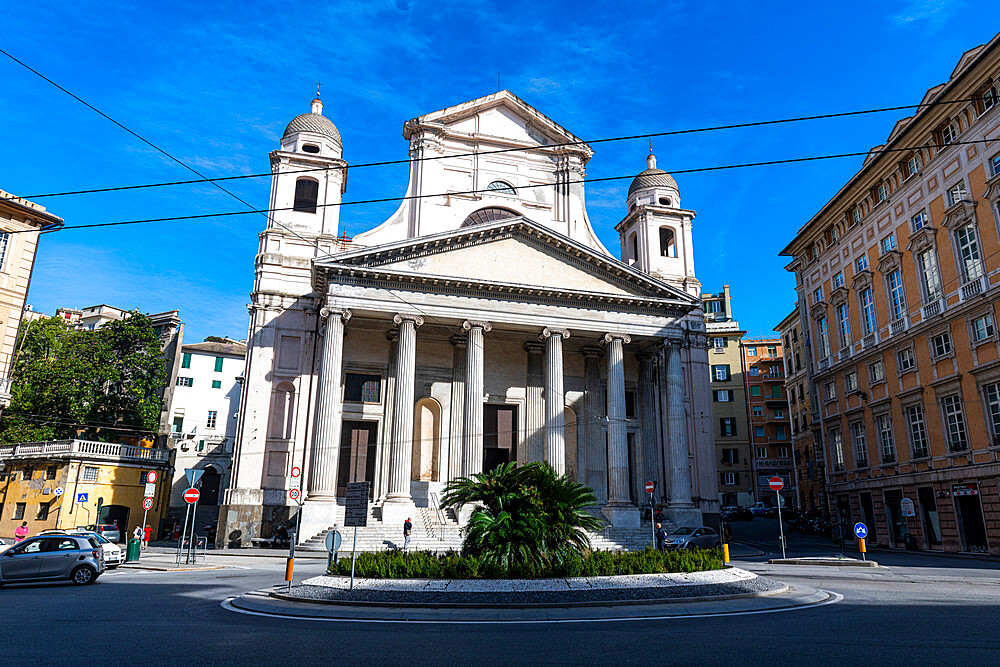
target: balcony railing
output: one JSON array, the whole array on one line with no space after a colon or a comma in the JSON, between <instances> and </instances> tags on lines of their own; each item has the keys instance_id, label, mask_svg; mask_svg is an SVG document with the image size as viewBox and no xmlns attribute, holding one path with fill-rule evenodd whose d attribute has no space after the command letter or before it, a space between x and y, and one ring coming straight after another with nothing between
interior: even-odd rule
<instances>
[{"instance_id":1,"label":"balcony railing","mask_svg":"<svg viewBox=\"0 0 1000 667\"><path fill-rule=\"evenodd\" d=\"M894 452L882 452L881 456L881 460L883 464L891 464L896 462L896 456Z\"/></svg>"},{"instance_id":2,"label":"balcony railing","mask_svg":"<svg viewBox=\"0 0 1000 667\"><path fill-rule=\"evenodd\" d=\"M824 357L817 360L817 370L823 370L829 366L830 360L828 357Z\"/></svg>"},{"instance_id":3,"label":"balcony railing","mask_svg":"<svg viewBox=\"0 0 1000 667\"><path fill-rule=\"evenodd\" d=\"M969 449L967 440L965 440L954 438L949 438L949 451L953 453L963 452Z\"/></svg>"},{"instance_id":4,"label":"balcony railing","mask_svg":"<svg viewBox=\"0 0 1000 667\"><path fill-rule=\"evenodd\" d=\"M9 458L24 458L44 456L70 456L74 455L107 459L130 460L157 462L167 462L169 458L169 451L165 449L157 449L103 442L78 440L64 440L15 444L0 447L0 459Z\"/></svg>"},{"instance_id":5,"label":"balcony railing","mask_svg":"<svg viewBox=\"0 0 1000 667\"><path fill-rule=\"evenodd\" d=\"M921 308L922 319L925 321L931 317L938 315L945 310L946 306L945 302L940 297L926 302Z\"/></svg>"},{"instance_id":6,"label":"balcony railing","mask_svg":"<svg viewBox=\"0 0 1000 667\"><path fill-rule=\"evenodd\" d=\"M838 350L838 360L842 361L848 358L852 355L853 351L853 345L847 345Z\"/></svg>"},{"instance_id":7,"label":"balcony railing","mask_svg":"<svg viewBox=\"0 0 1000 667\"><path fill-rule=\"evenodd\" d=\"M896 335L906 331L908 327L908 320L906 316L904 316L891 322L890 321L889 330L891 335Z\"/></svg>"},{"instance_id":8,"label":"balcony railing","mask_svg":"<svg viewBox=\"0 0 1000 667\"><path fill-rule=\"evenodd\" d=\"M862 350L868 349L874 346L878 343L878 336L877 332L872 332L864 337L861 342Z\"/></svg>"},{"instance_id":9,"label":"balcony railing","mask_svg":"<svg viewBox=\"0 0 1000 667\"><path fill-rule=\"evenodd\" d=\"M985 276L980 276L980 277L965 283L961 286L960 291L961 300L964 301L980 294L986 291L986 280Z\"/></svg>"}]
</instances>

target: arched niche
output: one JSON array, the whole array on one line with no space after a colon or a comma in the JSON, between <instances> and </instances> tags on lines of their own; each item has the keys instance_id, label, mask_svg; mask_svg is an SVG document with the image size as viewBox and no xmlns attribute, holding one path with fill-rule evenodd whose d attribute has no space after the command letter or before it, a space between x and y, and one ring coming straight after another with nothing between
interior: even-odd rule
<instances>
[{"instance_id":1,"label":"arched niche","mask_svg":"<svg viewBox=\"0 0 1000 667\"><path fill-rule=\"evenodd\" d=\"M418 401L415 407L414 422L414 439L412 451L411 480L416 481L439 481L439 465L441 418L441 406L434 398L423 398Z\"/></svg>"}]
</instances>

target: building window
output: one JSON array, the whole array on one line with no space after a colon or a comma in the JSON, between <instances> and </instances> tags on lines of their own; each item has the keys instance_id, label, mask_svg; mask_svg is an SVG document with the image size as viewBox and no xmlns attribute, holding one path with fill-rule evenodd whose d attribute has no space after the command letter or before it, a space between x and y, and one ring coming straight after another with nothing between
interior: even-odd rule
<instances>
[{"instance_id":1,"label":"building window","mask_svg":"<svg viewBox=\"0 0 1000 667\"><path fill-rule=\"evenodd\" d=\"M892 428L891 417L887 414L877 415L875 420L878 434L880 453L882 463L892 463L896 461L896 455L894 437Z\"/></svg>"},{"instance_id":2,"label":"building window","mask_svg":"<svg viewBox=\"0 0 1000 667\"><path fill-rule=\"evenodd\" d=\"M179 386L189 387L193 386L193 378L187 377L181 377L179 376L176 381L176 385Z\"/></svg>"},{"instance_id":3,"label":"building window","mask_svg":"<svg viewBox=\"0 0 1000 667\"><path fill-rule=\"evenodd\" d=\"M929 456L928 447L928 441L922 405L912 405L903 409L905 413L909 430L911 449L913 458L922 458Z\"/></svg>"},{"instance_id":4,"label":"building window","mask_svg":"<svg viewBox=\"0 0 1000 667\"><path fill-rule=\"evenodd\" d=\"M26 466L23 470L23 474L22 479L29 481L33 478L33 466Z\"/></svg>"},{"instance_id":5,"label":"building window","mask_svg":"<svg viewBox=\"0 0 1000 667\"><path fill-rule=\"evenodd\" d=\"M630 239L631 259L636 262L639 258L638 238L637 234L634 233L630 235Z\"/></svg>"},{"instance_id":6,"label":"building window","mask_svg":"<svg viewBox=\"0 0 1000 667\"><path fill-rule=\"evenodd\" d=\"M890 233L880 241L880 246L882 254L884 254L893 250L897 247L896 241L894 233Z\"/></svg>"},{"instance_id":7,"label":"building window","mask_svg":"<svg viewBox=\"0 0 1000 667\"><path fill-rule=\"evenodd\" d=\"M732 402L734 399L734 391L729 389L725 390L714 390L713 392L714 402Z\"/></svg>"},{"instance_id":8,"label":"building window","mask_svg":"<svg viewBox=\"0 0 1000 667\"><path fill-rule=\"evenodd\" d=\"M756 406L752 406L752 415L756 417L763 416L763 407L758 405L754 405Z\"/></svg>"},{"instance_id":9,"label":"building window","mask_svg":"<svg viewBox=\"0 0 1000 667\"><path fill-rule=\"evenodd\" d=\"M814 299L814 303L819 303L823 301L823 290L822 285L814 290L813 295Z\"/></svg>"},{"instance_id":10,"label":"building window","mask_svg":"<svg viewBox=\"0 0 1000 667\"><path fill-rule=\"evenodd\" d=\"M317 180L303 177L297 180L295 190L293 208L296 211L316 214L317 206L319 187L319 183Z\"/></svg>"},{"instance_id":11,"label":"building window","mask_svg":"<svg viewBox=\"0 0 1000 667\"><path fill-rule=\"evenodd\" d=\"M757 446L756 449L756 457L759 459L767 459L767 450L766 446ZM761 438L763 435L763 427L758 427L761 431Z\"/></svg>"},{"instance_id":12,"label":"building window","mask_svg":"<svg viewBox=\"0 0 1000 667\"><path fill-rule=\"evenodd\" d=\"M949 447L949 452L962 451L968 448L967 434L961 398L957 394L941 398L941 402L945 418Z\"/></svg>"},{"instance_id":13,"label":"building window","mask_svg":"<svg viewBox=\"0 0 1000 667\"><path fill-rule=\"evenodd\" d=\"M213 380L211 385L213 389L220 389L221 387L221 380Z\"/></svg>"},{"instance_id":14,"label":"building window","mask_svg":"<svg viewBox=\"0 0 1000 667\"><path fill-rule=\"evenodd\" d=\"M869 365L869 374L870 382L873 384L881 382L885 380L885 374L884 365L882 360L876 360Z\"/></svg>"},{"instance_id":15,"label":"building window","mask_svg":"<svg viewBox=\"0 0 1000 667\"><path fill-rule=\"evenodd\" d=\"M727 381L730 377L730 367L727 363L722 365L712 365L712 374L715 381Z\"/></svg>"},{"instance_id":16,"label":"building window","mask_svg":"<svg viewBox=\"0 0 1000 667\"><path fill-rule=\"evenodd\" d=\"M46 520L48 519L51 503L41 502L39 506L38 512L36 516L36 520Z\"/></svg>"},{"instance_id":17,"label":"building window","mask_svg":"<svg viewBox=\"0 0 1000 667\"><path fill-rule=\"evenodd\" d=\"M786 437L786 432L785 425L781 424L777 424L775 427L775 440L785 440L787 436Z\"/></svg>"},{"instance_id":18,"label":"building window","mask_svg":"<svg viewBox=\"0 0 1000 667\"><path fill-rule=\"evenodd\" d=\"M55 480L57 476L58 470L58 466L49 466L46 471L46 480Z\"/></svg>"},{"instance_id":19,"label":"building window","mask_svg":"<svg viewBox=\"0 0 1000 667\"><path fill-rule=\"evenodd\" d=\"M927 226L928 222L927 214L925 210L921 210L920 212L911 217L911 229L915 232Z\"/></svg>"},{"instance_id":20,"label":"building window","mask_svg":"<svg viewBox=\"0 0 1000 667\"><path fill-rule=\"evenodd\" d=\"M491 182L486 186L486 190L489 191L500 192L505 194L516 195L516 189L510 184L501 180L496 180Z\"/></svg>"},{"instance_id":21,"label":"building window","mask_svg":"<svg viewBox=\"0 0 1000 667\"><path fill-rule=\"evenodd\" d=\"M728 339L724 337L712 337L712 344L715 349L720 349L728 347Z\"/></svg>"},{"instance_id":22,"label":"building window","mask_svg":"<svg viewBox=\"0 0 1000 667\"><path fill-rule=\"evenodd\" d=\"M880 184L877 189L877 195L879 204L887 199L888 199L888 187L884 184Z\"/></svg>"},{"instance_id":23,"label":"building window","mask_svg":"<svg viewBox=\"0 0 1000 667\"><path fill-rule=\"evenodd\" d=\"M738 449L726 448L728 449L723 449L722 458L722 463L735 464L739 462Z\"/></svg>"},{"instance_id":24,"label":"building window","mask_svg":"<svg viewBox=\"0 0 1000 667\"><path fill-rule=\"evenodd\" d=\"M777 356L777 347L773 345L769 345L767 348L768 356L773 357Z\"/></svg>"},{"instance_id":25,"label":"building window","mask_svg":"<svg viewBox=\"0 0 1000 667\"><path fill-rule=\"evenodd\" d=\"M931 338L931 349L932 355L936 358L946 356L952 352L952 346L949 332L944 332Z\"/></svg>"},{"instance_id":26,"label":"building window","mask_svg":"<svg viewBox=\"0 0 1000 667\"><path fill-rule=\"evenodd\" d=\"M222 357L215 357L214 372L222 372L223 368L224 358Z\"/></svg>"},{"instance_id":27,"label":"building window","mask_svg":"<svg viewBox=\"0 0 1000 667\"><path fill-rule=\"evenodd\" d=\"M723 479L723 484L726 485L731 486L736 484L736 473L732 472L726 472L722 473Z\"/></svg>"},{"instance_id":28,"label":"building window","mask_svg":"<svg viewBox=\"0 0 1000 667\"><path fill-rule=\"evenodd\" d=\"M12 518L15 520L23 520L26 508L26 503L15 503L15 510Z\"/></svg>"},{"instance_id":29,"label":"building window","mask_svg":"<svg viewBox=\"0 0 1000 667\"><path fill-rule=\"evenodd\" d=\"M961 263L962 273L965 283L978 279L982 274L982 265L977 235L974 224L968 224L956 231L956 239Z\"/></svg>"},{"instance_id":30,"label":"building window","mask_svg":"<svg viewBox=\"0 0 1000 667\"><path fill-rule=\"evenodd\" d=\"M873 334L877 329L877 325L874 300L873 297L872 288L868 287L863 290L859 296L862 313L863 326L865 335Z\"/></svg>"},{"instance_id":31,"label":"building window","mask_svg":"<svg viewBox=\"0 0 1000 667\"><path fill-rule=\"evenodd\" d=\"M754 366L750 368L748 372L750 376L759 376L760 372L758 367Z\"/></svg>"},{"instance_id":32,"label":"building window","mask_svg":"<svg viewBox=\"0 0 1000 667\"><path fill-rule=\"evenodd\" d=\"M829 382L824 385L824 396L827 401L832 400L836 398L836 386L834 382Z\"/></svg>"},{"instance_id":33,"label":"building window","mask_svg":"<svg viewBox=\"0 0 1000 667\"><path fill-rule=\"evenodd\" d=\"M869 266L867 255L863 254L856 259L854 264L856 272L868 270Z\"/></svg>"},{"instance_id":34,"label":"building window","mask_svg":"<svg viewBox=\"0 0 1000 667\"><path fill-rule=\"evenodd\" d=\"M919 173L920 166L918 158L914 155L909 158L907 162L907 176L911 176Z\"/></svg>"},{"instance_id":35,"label":"building window","mask_svg":"<svg viewBox=\"0 0 1000 667\"><path fill-rule=\"evenodd\" d=\"M98 479L98 468L95 466L85 466L82 473L81 480L85 482L96 482Z\"/></svg>"},{"instance_id":36,"label":"building window","mask_svg":"<svg viewBox=\"0 0 1000 667\"><path fill-rule=\"evenodd\" d=\"M844 275L842 271L835 274L833 278L833 283L836 288L843 287L845 283L844 279Z\"/></svg>"},{"instance_id":37,"label":"building window","mask_svg":"<svg viewBox=\"0 0 1000 667\"><path fill-rule=\"evenodd\" d=\"M841 433L839 429L830 430L830 440L832 444L834 469L836 471L844 471L844 456L842 438Z\"/></svg>"},{"instance_id":38,"label":"building window","mask_svg":"<svg viewBox=\"0 0 1000 667\"><path fill-rule=\"evenodd\" d=\"M177 435L182 433L183 429L183 416L174 416L172 423L172 434Z\"/></svg>"},{"instance_id":39,"label":"building window","mask_svg":"<svg viewBox=\"0 0 1000 667\"><path fill-rule=\"evenodd\" d=\"M786 447L777 447L776 452L776 458L787 459L789 455L788 448Z\"/></svg>"},{"instance_id":40,"label":"building window","mask_svg":"<svg viewBox=\"0 0 1000 667\"><path fill-rule=\"evenodd\" d=\"M837 306L836 310L838 321L838 330L840 346L842 349L848 347L851 343L851 338L849 316L849 309L848 304L844 303Z\"/></svg>"},{"instance_id":41,"label":"building window","mask_svg":"<svg viewBox=\"0 0 1000 667\"><path fill-rule=\"evenodd\" d=\"M905 298L903 290L903 281L900 269L895 269L886 276L886 282L889 299L889 304L890 314L893 320L898 320L903 318L906 313L906 307Z\"/></svg>"},{"instance_id":42,"label":"building window","mask_svg":"<svg viewBox=\"0 0 1000 667\"><path fill-rule=\"evenodd\" d=\"M982 100L982 110L980 114L984 113L995 106L998 101L998 92L996 86L991 86L983 93Z\"/></svg>"},{"instance_id":43,"label":"building window","mask_svg":"<svg viewBox=\"0 0 1000 667\"><path fill-rule=\"evenodd\" d=\"M670 199L665 197L662 197L658 198L658 203L663 206L670 206L671 204Z\"/></svg>"},{"instance_id":44,"label":"building window","mask_svg":"<svg viewBox=\"0 0 1000 667\"><path fill-rule=\"evenodd\" d=\"M896 355L899 373L906 372L912 370L915 365L915 361L912 349L909 348L898 351Z\"/></svg>"},{"instance_id":45,"label":"building window","mask_svg":"<svg viewBox=\"0 0 1000 667\"><path fill-rule=\"evenodd\" d=\"M749 346L746 348L747 354L747 356L757 356L757 351L755 346Z\"/></svg>"},{"instance_id":46,"label":"building window","mask_svg":"<svg viewBox=\"0 0 1000 667\"><path fill-rule=\"evenodd\" d=\"M711 314L716 314L722 312L722 301L712 300L714 301L705 301L705 312Z\"/></svg>"},{"instance_id":47,"label":"building window","mask_svg":"<svg viewBox=\"0 0 1000 667\"><path fill-rule=\"evenodd\" d=\"M928 249L917 254L917 266L922 288L924 293L924 297L926 301L933 301L941 298L941 286L934 249Z\"/></svg>"},{"instance_id":48,"label":"building window","mask_svg":"<svg viewBox=\"0 0 1000 667\"><path fill-rule=\"evenodd\" d=\"M862 217L861 211L860 207L855 207L852 213L852 218L854 223L859 223Z\"/></svg>"},{"instance_id":49,"label":"building window","mask_svg":"<svg viewBox=\"0 0 1000 667\"><path fill-rule=\"evenodd\" d=\"M992 175L1000 175L1000 152L992 157L991 161L992 169Z\"/></svg>"},{"instance_id":50,"label":"building window","mask_svg":"<svg viewBox=\"0 0 1000 667\"><path fill-rule=\"evenodd\" d=\"M774 409L774 418L777 419L783 419L784 417L784 410L782 409Z\"/></svg>"},{"instance_id":51,"label":"building window","mask_svg":"<svg viewBox=\"0 0 1000 667\"><path fill-rule=\"evenodd\" d=\"M660 255L663 257L669 257L673 258L677 257L677 252L674 231L667 227L659 227L659 233Z\"/></svg>"},{"instance_id":52,"label":"building window","mask_svg":"<svg viewBox=\"0 0 1000 667\"><path fill-rule=\"evenodd\" d=\"M732 437L736 435L736 429L735 418L725 417L720 419L720 435L724 437Z\"/></svg>"},{"instance_id":53,"label":"building window","mask_svg":"<svg viewBox=\"0 0 1000 667\"><path fill-rule=\"evenodd\" d=\"M990 421L992 440L994 446L1000 445L1000 382L983 386L983 393L986 400L987 410Z\"/></svg>"},{"instance_id":54,"label":"building window","mask_svg":"<svg viewBox=\"0 0 1000 667\"><path fill-rule=\"evenodd\" d=\"M348 373L345 380L344 401L350 402L376 403L380 402L381 388L381 376L372 374L362 374Z\"/></svg>"},{"instance_id":55,"label":"building window","mask_svg":"<svg viewBox=\"0 0 1000 667\"><path fill-rule=\"evenodd\" d=\"M782 390L780 385L771 385L770 390L770 396L773 398L782 398Z\"/></svg>"},{"instance_id":56,"label":"building window","mask_svg":"<svg viewBox=\"0 0 1000 667\"><path fill-rule=\"evenodd\" d=\"M949 123L943 127L941 131L941 139L943 144L950 144L955 140L957 135L955 127L953 123Z\"/></svg>"},{"instance_id":57,"label":"building window","mask_svg":"<svg viewBox=\"0 0 1000 667\"><path fill-rule=\"evenodd\" d=\"M827 319L826 317L821 317L818 322L817 326L819 331L819 350L821 359L830 356L830 344Z\"/></svg>"},{"instance_id":58,"label":"building window","mask_svg":"<svg viewBox=\"0 0 1000 667\"><path fill-rule=\"evenodd\" d=\"M972 326L973 340L978 343L995 335L995 330L992 315L986 314L977 318L972 321Z\"/></svg>"},{"instance_id":59,"label":"building window","mask_svg":"<svg viewBox=\"0 0 1000 667\"><path fill-rule=\"evenodd\" d=\"M191 367L191 363L192 353L182 353L182 362L181 367L185 369L189 369Z\"/></svg>"},{"instance_id":60,"label":"building window","mask_svg":"<svg viewBox=\"0 0 1000 667\"><path fill-rule=\"evenodd\" d=\"M868 467L868 454L864 426L863 422L853 422L850 426L854 446L856 467Z\"/></svg>"},{"instance_id":61,"label":"building window","mask_svg":"<svg viewBox=\"0 0 1000 667\"><path fill-rule=\"evenodd\" d=\"M750 388L750 394L754 397L758 397L762 395L761 386L759 385L752 385Z\"/></svg>"},{"instance_id":62,"label":"building window","mask_svg":"<svg viewBox=\"0 0 1000 667\"><path fill-rule=\"evenodd\" d=\"M854 370L850 372L845 374L844 378L845 384L845 391L849 393L858 390L858 381L857 374Z\"/></svg>"},{"instance_id":63,"label":"building window","mask_svg":"<svg viewBox=\"0 0 1000 667\"><path fill-rule=\"evenodd\" d=\"M947 195L948 205L951 206L966 199L966 187L963 179L947 190Z\"/></svg>"},{"instance_id":64,"label":"building window","mask_svg":"<svg viewBox=\"0 0 1000 667\"><path fill-rule=\"evenodd\" d=\"M207 415L206 424L206 428L213 431L216 427L217 421L217 411L208 411Z\"/></svg>"}]
</instances>

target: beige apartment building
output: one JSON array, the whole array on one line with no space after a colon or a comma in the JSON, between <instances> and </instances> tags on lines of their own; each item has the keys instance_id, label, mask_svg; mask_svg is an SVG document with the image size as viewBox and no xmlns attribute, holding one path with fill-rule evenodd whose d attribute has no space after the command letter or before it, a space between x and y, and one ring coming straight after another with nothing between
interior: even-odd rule
<instances>
[{"instance_id":1,"label":"beige apartment building","mask_svg":"<svg viewBox=\"0 0 1000 667\"><path fill-rule=\"evenodd\" d=\"M740 340L745 333L733 317L729 285L724 285L721 294L701 294L705 305L706 331L709 338L709 364L711 376L712 412L717 466L719 477L719 499L722 506L750 505L753 501L752 487L751 454L747 421L746 393L740 351Z\"/></svg>"},{"instance_id":2,"label":"beige apartment building","mask_svg":"<svg viewBox=\"0 0 1000 667\"><path fill-rule=\"evenodd\" d=\"M751 460L753 475L752 491L756 500L774 506L778 503L776 493L770 489L769 480L773 477L780 477L785 484L781 490L782 506L794 506L796 497L795 482L792 465L790 429L787 398L784 385L783 349L780 339L771 337L743 339L741 343L742 359L749 416L749 445L753 455Z\"/></svg>"},{"instance_id":3,"label":"beige apartment building","mask_svg":"<svg viewBox=\"0 0 1000 667\"><path fill-rule=\"evenodd\" d=\"M799 231L782 253L793 258L787 268L796 274L801 319L810 331L814 380L819 392L819 426L825 445L829 496L837 517L845 524L865 521L870 542L895 548L1000 554L1000 350L996 306L1000 288L1000 40L1000 36L963 54L946 82L928 89L916 114L896 122L885 144L873 149L861 169Z\"/></svg>"},{"instance_id":4,"label":"beige apartment building","mask_svg":"<svg viewBox=\"0 0 1000 667\"><path fill-rule=\"evenodd\" d=\"M25 302L32 275L40 230L62 227L62 219L47 212L44 207L0 190L0 409L8 407L10 400L11 377L18 333L25 307Z\"/></svg>"}]
</instances>

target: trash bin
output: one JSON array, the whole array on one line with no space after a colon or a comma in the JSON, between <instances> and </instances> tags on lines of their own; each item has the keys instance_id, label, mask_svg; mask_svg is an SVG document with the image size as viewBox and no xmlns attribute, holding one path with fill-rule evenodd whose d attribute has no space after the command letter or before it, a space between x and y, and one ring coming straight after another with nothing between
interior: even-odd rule
<instances>
[{"instance_id":1,"label":"trash bin","mask_svg":"<svg viewBox=\"0 0 1000 667\"><path fill-rule=\"evenodd\" d=\"M141 542L139 539L132 538L127 541L126 558L126 562L134 562L140 560Z\"/></svg>"}]
</instances>

